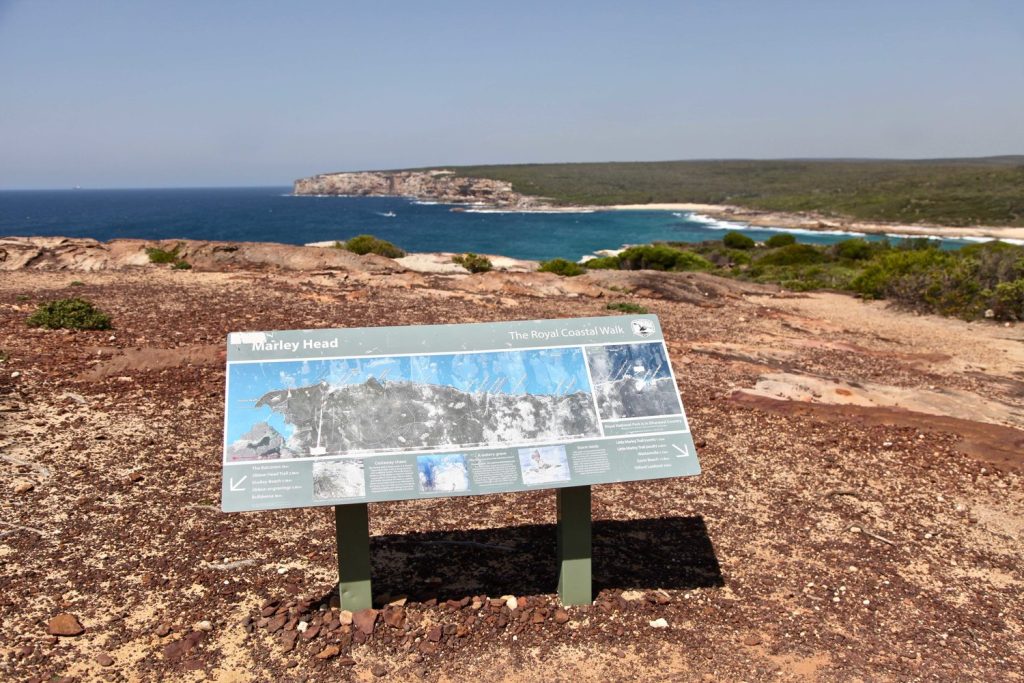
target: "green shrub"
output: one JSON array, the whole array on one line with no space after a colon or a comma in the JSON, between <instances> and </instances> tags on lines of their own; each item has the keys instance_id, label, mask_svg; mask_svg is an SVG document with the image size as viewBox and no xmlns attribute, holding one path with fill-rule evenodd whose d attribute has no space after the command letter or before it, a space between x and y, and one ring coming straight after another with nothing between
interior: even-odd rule
<instances>
[{"instance_id":1,"label":"green shrub","mask_svg":"<svg viewBox=\"0 0 1024 683\"><path fill-rule=\"evenodd\" d=\"M866 260L872 257L877 249L869 242L862 238L854 238L842 241L835 244L831 247L832 252L838 259L859 260Z\"/></svg>"},{"instance_id":2,"label":"green shrub","mask_svg":"<svg viewBox=\"0 0 1024 683\"><path fill-rule=\"evenodd\" d=\"M83 286L86 284L84 282L77 280L70 282L68 286L78 287Z\"/></svg>"},{"instance_id":3,"label":"green shrub","mask_svg":"<svg viewBox=\"0 0 1024 683\"><path fill-rule=\"evenodd\" d=\"M371 235L364 234L351 238L344 243L344 248L351 252L360 255L371 253L391 258L398 258L405 256L406 252L390 242L379 239Z\"/></svg>"},{"instance_id":4,"label":"green shrub","mask_svg":"<svg viewBox=\"0 0 1024 683\"><path fill-rule=\"evenodd\" d=\"M178 270L188 270L192 269L192 265L184 260L175 261L172 267Z\"/></svg>"},{"instance_id":5,"label":"green shrub","mask_svg":"<svg viewBox=\"0 0 1024 683\"><path fill-rule=\"evenodd\" d=\"M725 234L722 240L723 244L727 247L733 249L745 250L754 248L756 244L754 240L745 234L736 231L732 231Z\"/></svg>"},{"instance_id":6,"label":"green shrub","mask_svg":"<svg viewBox=\"0 0 1024 683\"><path fill-rule=\"evenodd\" d=\"M550 272L558 275L571 277L580 275L585 272L585 268L579 264L562 258L558 258L542 262L538 268L538 272Z\"/></svg>"},{"instance_id":7,"label":"green shrub","mask_svg":"<svg viewBox=\"0 0 1024 683\"><path fill-rule=\"evenodd\" d=\"M757 263L763 265L787 266L794 265L804 265L822 263L828 260L827 255L819 248L809 244L791 244L768 251L757 259Z\"/></svg>"},{"instance_id":8,"label":"green shrub","mask_svg":"<svg viewBox=\"0 0 1024 683\"><path fill-rule=\"evenodd\" d=\"M751 254L746 251L721 247L716 247L701 255L718 268L733 268L739 266L751 264L752 259Z\"/></svg>"},{"instance_id":9,"label":"green shrub","mask_svg":"<svg viewBox=\"0 0 1024 683\"><path fill-rule=\"evenodd\" d=\"M586 269L619 269L620 265L620 260L618 256L608 256L604 257L598 257L587 261L583 264Z\"/></svg>"},{"instance_id":10,"label":"green shrub","mask_svg":"<svg viewBox=\"0 0 1024 683\"><path fill-rule=\"evenodd\" d=\"M795 236L789 233L779 233L774 235L765 241L765 246L769 248L776 248L790 245L796 243L796 239Z\"/></svg>"},{"instance_id":11,"label":"green shrub","mask_svg":"<svg viewBox=\"0 0 1024 683\"><path fill-rule=\"evenodd\" d=\"M872 260L851 284L852 289L866 298L883 298L895 290L897 281L903 278L920 275L934 269L946 269L955 257L946 252L930 249L923 250L901 250L884 253Z\"/></svg>"},{"instance_id":12,"label":"green shrub","mask_svg":"<svg viewBox=\"0 0 1024 683\"><path fill-rule=\"evenodd\" d=\"M480 273L492 270L492 262L486 257L471 252L452 256L452 261L461 266L471 273Z\"/></svg>"},{"instance_id":13,"label":"green shrub","mask_svg":"<svg viewBox=\"0 0 1024 683\"><path fill-rule=\"evenodd\" d=\"M996 319L1005 320L1024 320L1024 279L1018 279L1011 282L1000 282L989 295L989 305Z\"/></svg>"},{"instance_id":14,"label":"green shrub","mask_svg":"<svg viewBox=\"0 0 1024 683\"><path fill-rule=\"evenodd\" d=\"M179 258L180 245L176 245L173 249L167 250L157 247L150 247L145 249L151 263L160 264L168 264L177 262Z\"/></svg>"},{"instance_id":15,"label":"green shrub","mask_svg":"<svg viewBox=\"0 0 1024 683\"><path fill-rule=\"evenodd\" d=\"M613 302L606 305L606 309L609 310L632 314L645 314L649 312L647 308L639 304L628 302Z\"/></svg>"},{"instance_id":16,"label":"green shrub","mask_svg":"<svg viewBox=\"0 0 1024 683\"><path fill-rule=\"evenodd\" d=\"M682 271L709 270L713 268L713 264L698 254L657 244L632 247L622 252L619 256L620 268L628 270L639 270L643 269L669 271Z\"/></svg>"},{"instance_id":17,"label":"green shrub","mask_svg":"<svg viewBox=\"0 0 1024 683\"><path fill-rule=\"evenodd\" d=\"M27 323L30 327L41 327L51 329L68 329L105 330L111 328L111 317L98 309L90 302L79 298L72 298L53 301L41 304L33 314L28 318Z\"/></svg>"}]
</instances>

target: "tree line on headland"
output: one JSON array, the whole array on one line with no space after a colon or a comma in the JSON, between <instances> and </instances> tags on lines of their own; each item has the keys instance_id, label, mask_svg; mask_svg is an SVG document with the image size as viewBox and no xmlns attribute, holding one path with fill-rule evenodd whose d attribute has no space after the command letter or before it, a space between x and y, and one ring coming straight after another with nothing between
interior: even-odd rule
<instances>
[{"instance_id":1,"label":"tree line on headland","mask_svg":"<svg viewBox=\"0 0 1024 683\"><path fill-rule=\"evenodd\" d=\"M545 197L559 204L602 205L686 202L733 205L764 211L807 212L866 221L920 223L954 226L979 225L1024 226L1024 155L977 158L921 160L739 160L493 165L450 167L460 176L509 181L518 193Z\"/></svg>"}]
</instances>

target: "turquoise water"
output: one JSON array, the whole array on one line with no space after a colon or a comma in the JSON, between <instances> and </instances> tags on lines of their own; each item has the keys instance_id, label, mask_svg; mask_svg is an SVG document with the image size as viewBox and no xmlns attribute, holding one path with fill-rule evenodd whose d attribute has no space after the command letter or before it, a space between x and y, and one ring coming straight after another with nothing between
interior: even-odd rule
<instances>
[{"instance_id":1,"label":"turquoise water","mask_svg":"<svg viewBox=\"0 0 1024 683\"><path fill-rule=\"evenodd\" d=\"M405 198L377 197L291 197L289 187L266 188L130 190L0 191L0 235L56 235L69 237L166 239L181 238L233 241L265 241L298 244L343 239L368 232L414 252L471 251L534 259L561 257L576 260L595 251L660 240L691 242L719 239L729 230L739 229L760 241L776 233L763 229L747 229L683 213L660 211L604 211L589 213L507 213L451 211L451 206L417 203ZM849 238L849 234L810 233L797 235L800 242L831 243ZM964 243L947 239L942 246L956 247Z\"/></svg>"}]
</instances>

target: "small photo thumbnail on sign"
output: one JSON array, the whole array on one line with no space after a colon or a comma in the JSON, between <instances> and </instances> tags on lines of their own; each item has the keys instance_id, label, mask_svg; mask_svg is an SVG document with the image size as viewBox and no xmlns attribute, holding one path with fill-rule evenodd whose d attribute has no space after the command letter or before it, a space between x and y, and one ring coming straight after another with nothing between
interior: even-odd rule
<instances>
[{"instance_id":1,"label":"small photo thumbnail on sign","mask_svg":"<svg viewBox=\"0 0 1024 683\"><path fill-rule=\"evenodd\" d=\"M362 460L340 460L336 461L317 461L313 463L313 498L317 500L330 500L365 497L365 490L364 467Z\"/></svg>"},{"instance_id":2,"label":"small photo thumbnail on sign","mask_svg":"<svg viewBox=\"0 0 1024 683\"><path fill-rule=\"evenodd\" d=\"M555 446L535 447L518 449L519 461L524 484L532 485L566 481L571 479L565 446Z\"/></svg>"},{"instance_id":3,"label":"small photo thumbnail on sign","mask_svg":"<svg viewBox=\"0 0 1024 683\"><path fill-rule=\"evenodd\" d=\"M461 454L430 454L417 456L417 464L420 490L425 493L441 493L464 492L469 490L469 480L468 467L465 455Z\"/></svg>"}]
</instances>

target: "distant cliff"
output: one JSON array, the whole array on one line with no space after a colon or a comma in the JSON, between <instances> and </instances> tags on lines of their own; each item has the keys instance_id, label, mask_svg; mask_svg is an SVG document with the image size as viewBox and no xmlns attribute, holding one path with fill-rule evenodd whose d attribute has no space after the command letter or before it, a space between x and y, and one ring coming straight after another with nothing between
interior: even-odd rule
<instances>
[{"instance_id":1,"label":"distant cliff","mask_svg":"<svg viewBox=\"0 0 1024 683\"><path fill-rule=\"evenodd\" d=\"M368 172L353 172L322 174L294 181L294 195L377 196L403 196L444 203L478 203L492 207L520 209L543 206L544 199L525 196L513 191L511 182L482 178L456 176L453 171L443 170L422 171Z\"/></svg>"}]
</instances>

